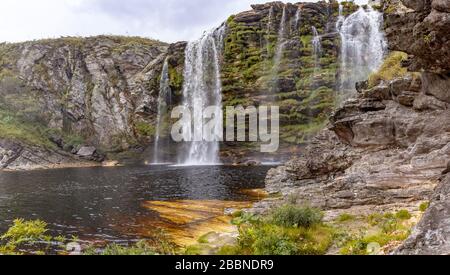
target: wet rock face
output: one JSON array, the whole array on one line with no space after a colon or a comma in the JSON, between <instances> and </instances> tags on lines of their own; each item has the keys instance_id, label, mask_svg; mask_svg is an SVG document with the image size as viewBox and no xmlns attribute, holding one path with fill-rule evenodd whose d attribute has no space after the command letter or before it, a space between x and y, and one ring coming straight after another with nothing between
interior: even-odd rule
<instances>
[{"instance_id":1,"label":"wet rock face","mask_svg":"<svg viewBox=\"0 0 450 275\"><path fill-rule=\"evenodd\" d=\"M409 67L413 71L418 71L425 68L426 71L444 74L450 70L450 38L448 34L450 27L450 3L446 0L396 0L394 1L384 1L384 8L386 28L386 35L389 41L389 45L392 50L404 51L413 56L412 62Z\"/></svg>"}]
</instances>

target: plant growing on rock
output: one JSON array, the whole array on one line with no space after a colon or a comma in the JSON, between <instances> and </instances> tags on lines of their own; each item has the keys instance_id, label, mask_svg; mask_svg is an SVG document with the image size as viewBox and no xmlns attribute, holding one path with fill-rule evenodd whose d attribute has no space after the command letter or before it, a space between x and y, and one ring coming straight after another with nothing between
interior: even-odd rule
<instances>
[{"instance_id":1,"label":"plant growing on rock","mask_svg":"<svg viewBox=\"0 0 450 275\"><path fill-rule=\"evenodd\" d=\"M408 56L406 53L400 52L391 52L385 60L378 72L376 72L369 76L369 87L374 87L379 84L383 81L388 82L395 78L404 77L407 73L407 69L402 66L402 61L406 60Z\"/></svg>"}]
</instances>

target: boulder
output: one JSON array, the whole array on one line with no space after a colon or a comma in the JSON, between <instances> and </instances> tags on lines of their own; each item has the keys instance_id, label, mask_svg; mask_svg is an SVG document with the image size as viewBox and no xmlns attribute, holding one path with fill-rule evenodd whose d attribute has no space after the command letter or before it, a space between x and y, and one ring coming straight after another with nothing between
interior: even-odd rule
<instances>
[{"instance_id":1,"label":"boulder","mask_svg":"<svg viewBox=\"0 0 450 275\"><path fill-rule=\"evenodd\" d=\"M95 154L97 150L95 147L89 146L83 146L78 150L77 155L81 156L82 157L93 157Z\"/></svg>"}]
</instances>

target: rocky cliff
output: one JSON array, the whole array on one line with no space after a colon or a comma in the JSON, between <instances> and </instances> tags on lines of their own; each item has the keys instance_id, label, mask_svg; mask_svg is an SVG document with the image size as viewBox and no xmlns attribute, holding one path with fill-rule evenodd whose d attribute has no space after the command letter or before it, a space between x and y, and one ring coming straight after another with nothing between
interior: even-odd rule
<instances>
[{"instance_id":1,"label":"rocky cliff","mask_svg":"<svg viewBox=\"0 0 450 275\"><path fill-rule=\"evenodd\" d=\"M24 152L34 152L44 158L48 158L50 163L60 163L59 159L53 156L63 156L65 163L84 155L90 160L99 160L103 159L94 151L111 152L121 152L149 142L154 131L152 127L155 115L156 100L159 89L159 79L161 68L169 46L161 42L140 38L99 36L90 38L65 38L13 44L0 44L0 110L2 147L0 158L2 167L13 167L25 157ZM41 162L40 158L33 159L27 158L38 166ZM83 145L95 146L95 149L81 150ZM37 152L31 147L40 147L42 152ZM20 150L16 148L28 148L28 150Z\"/></svg>"},{"instance_id":2,"label":"rocky cliff","mask_svg":"<svg viewBox=\"0 0 450 275\"><path fill-rule=\"evenodd\" d=\"M0 165L4 168L39 166L40 159L29 158L32 165L24 163L21 157L25 151L34 152L51 163L91 160L128 157L138 159L154 139L160 79L164 60L168 60L169 85L172 91L172 106L181 102L182 96L185 42L176 43L171 45L157 41L134 37L99 36L88 38L64 38L12 44L0 44L0 137L2 144L0 154ZM249 105L259 105L276 102L281 108L282 141L286 155L292 146L302 144L325 124L334 107L336 85L338 77L339 36L335 27L339 14L339 4L334 2L286 4L275 2L252 6L252 10L233 15L224 23L226 27L221 48L221 73L224 106ZM230 162L240 162L257 150L250 144L231 144L222 147L223 158ZM346 16L358 8L351 2L345 2L342 11ZM321 39L320 53L315 51L313 39ZM37 153L36 147L41 148L43 152ZM229 153L229 147L236 152ZM54 161L51 156L59 156Z\"/></svg>"},{"instance_id":3,"label":"rocky cliff","mask_svg":"<svg viewBox=\"0 0 450 275\"><path fill-rule=\"evenodd\" d=\"M272 159L280 159L282 155L287 155L299 145L303 144L313 135L324 126L335 105L335 93L339 76L339 33L335 30L339 14L339 4L335 2L329 3L321 1L316 3L285 4L281 2L274 2L258 5L252 5L252 9L229 17L224 23L226 27L223 36L220 59L223 102L223 106L256 106L274 104L280 106L281 143L282 147L277 156L271 156ZM173 102L179 102L182 95L184 57L180 50L186 45L177 43L169 57L169 72L170 84L174 97ZM232 143L222 143L222 159L228 163L240 163L258 156L259 147L254 144ZM350 2L345 2L342 11L345 16L352 13L359 7ZM313 41L316 36L320 36L321 49L316 54Z\"/></svg>"},{"instance_id":4,"label":"rocky cliff","mask_svg":"<svg viewBox=\"0 0 450 275\"><path fill-rule=\"evenodd\" d=\"M443 109L445 105L447 110L450 102L450 2L445 0L402 0L401 2L385 1L384 6L386 21L388 27L386 31L390 39L392 48L407 52L411 56L405 65L409 66L410 70L423 70L422 78L424 86L422 98L419 102L419 107L426 104L422 107ZM398 254L450 254L450 231L448 211L449 207L450 167L450 154L448 149L433 158L441 158L447 162L438 180L439 185L434 191L431 197L431 203L430 207L407 241L397 250ZM449 128L439 124L439 121L430 121L429 124L435 124L437 131L433 137L443 145L448 142ZM447 111L443 110L439 112L447 115L447 121L450 116ZM450 143L446 144L444 148L450 147ZM427 107L431 104L433 108Z\"/></svg>"},{"instance_id":5,"label":"rocky cliff","mask_svg":"<svg viewBox=\"0 0 450 275\"><path fill-rule=\"evenodd\" d=\"M391 49L407 52L410 56L401 61L401 66L408 66L413 72L422 69L424 73L407 73L387 79L366 82L357 84L358 95L348 101L332 115L328 127L318 135L304 153L281 167L271 170L266 178L267 190L272 193L280 193L285 201L294 195L300 204L308 203L326 210L329 219L343 213L366 214L404 209L417 212L418 206L422 201L432 200L432 205L410 238L398 252L405 254L448 254L448 219L446 214L448 210L448 178L450 155L450 112L448 67L450 63L448 47L448 1L401 1L384 1L386 31ZM257 206L256 210L262 211L279 200L268 200ZM430 40L425 39L424 32Z\"/></svg>"}]
</instances>

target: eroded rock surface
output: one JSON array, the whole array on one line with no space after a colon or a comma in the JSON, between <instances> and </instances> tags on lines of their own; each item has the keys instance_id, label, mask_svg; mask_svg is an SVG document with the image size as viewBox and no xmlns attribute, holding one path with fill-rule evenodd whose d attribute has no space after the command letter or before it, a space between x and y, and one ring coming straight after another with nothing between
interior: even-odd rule
<instances>
[{"instance_id":1,"label":"eroded rock surface","mask_svg":"<svg viewBox=\"0 0 450 275\"><path fill-rule=\"evenodd\" d=\"M450 174L446 174L443 178L436 190L429 208L422 220L416 227L413 233L410 237L396 252L396 254L417 255L448 255L450 251Z\"/></svg>"},{"instance_id":2,"label":"eroded rock surface","mask_svg":"<svg viewBox=\"0 0 450 275\"><path fill-rule=\"evenodd\" d=\"M99 36L87 38L63 38L51 40L44 40L13 44L0 44L0 119L6 120L3 132L0 136L12 141L28 144L27 148L40 148L35 153L47 151L49 160L54 151L66 151L76 160L80 144L85 147L95 147L95 151L112 152L128 151L135 146L147 146L152 139L152 128L157 114L157 98L159 91L159 80L163 63L168 53L169 45L158 41L134 37ZM101 154L82 152L81 157L90 160L103 161ZM7 160L3 165L13 169ZM48 146L47 140L51 141L56 146ZM0 150L9 151L7 147L0 146ZM38 144L37 140L47 145Z\"/></svg>"},{"instance_id":3,"label":"eroded rock surface","mask_svg":"<svg viewBox=\"0 0 450 275\"><path fill-rule=\"evenodd\" d=\"M367 214L373 211L395 211L403 208L416 212L421 201L432 200L431 206L411 236L399 250L398 254L450 254L450 230L448 193L450 182L448 174L450 156L450 79L448 1L395 0L384 2L386 29L390 49L404 51L410 54L409 60L403 64L414 71L424 70L423 74L415 74L381 83L376 87L369 88L367 83L356 84L358 95L343 104L331 117L329 126L317 136L302 155L269 172L266 181L268 192L281 194L284 202L294 196L300 204L309 204L326 210L327 218L334 217L339 213ZM262 212L272 205L281 203L276 199L262 201L255 207L255 211Z\"/></svg>"},{"instance_id":4,"label":"eroded rock surface","mask_svg":"<svg viewBox=\"0 0 450 275\"><path fill-rule=\"evenodd\" d=\"M0 139L0 169L19 170L48 169L67 166L93 166L97 164L86 159L79 158L61 150L53 149L45 149L41 147L29 145L15 141Z\"/></svg>"},{"instance_id":5,"label":"eroded rock surface","mask_svg":"<svg viewBox=\"0 0 450 275\"><path fill-rule=\"evenodd\" d=\"M384 11L387 28L386 29L386 35L389 41L391 50L397 50L406 52L412 55L410 67L412 71L417 71L423 69L437 73L447 73L450 69L450 2L446 0L384 0Z\"/></svg>"},{"instance_id":6,"label":"eroded rock surface","mask_svg":"<svg viewBox=\"0 0 450 275\"><path fill-rule=\"evenodd\" d=\"M413 106L416 100L420 100L425 91L417 92L417 81L410 78L393 80L387 89L383 86L360 90L357 97L346 102L332 117L329 127L317 136L301 157L292 160L284 166L270 171L267 177L267 189L272 193L280 192L286 197L294 195L302 202L327 210L342 209L371 205L375 206L400 204L404 206L409 204L411 208L417 208L417 204L431 196L434 188L438 184L440 175L445 169L450 156L450 111L448 104L441 102L442 109L427 105L424 111L417 111ZM397 96L403 94L399 86L410 92L411 100L406 105ZM382 99L376 91L385 90L389 91L390 99Z\"/></svg>"}]
</instances>

